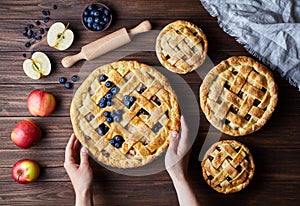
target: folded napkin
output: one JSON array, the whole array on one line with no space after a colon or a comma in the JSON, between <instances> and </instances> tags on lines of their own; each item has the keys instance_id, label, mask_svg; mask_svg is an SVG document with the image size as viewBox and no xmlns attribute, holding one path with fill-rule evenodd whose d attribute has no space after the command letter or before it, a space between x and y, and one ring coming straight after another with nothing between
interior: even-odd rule
<instances>
[{"instance_id":1,"label":"folded napkin","mask_svg":"<svg viewBox=\"0 0 300 206\"><path fill-rule=\"evenodd\" d=\"M217 17L221 28L230 35L236 38L239 43L243 44L246 49L253 55L273 69L279 71L282 76L289 80L289 82L300 90L300 0L200 0L202 4L213 17Z\"/></svg>"}]
</instances>

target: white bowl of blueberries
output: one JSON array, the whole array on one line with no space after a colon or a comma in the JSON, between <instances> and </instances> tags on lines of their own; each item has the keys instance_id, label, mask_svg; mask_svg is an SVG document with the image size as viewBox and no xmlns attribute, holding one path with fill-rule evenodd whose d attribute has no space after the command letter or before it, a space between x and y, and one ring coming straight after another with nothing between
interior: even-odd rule
<instances>
[{"instance_id":1,"label":"white bowl of blueberries","mask_svg":"<svg viewBox=\"0 0 300 206\"><path fill-rule=\"evenodd\" d=\"M82 22L85 28L90 31L103 31L107 29L111 23L112 19L112 15L110 9L105 5L101 3L95 3L90 5L85 8L82 14Z\"/></svg>"}]
</instances>

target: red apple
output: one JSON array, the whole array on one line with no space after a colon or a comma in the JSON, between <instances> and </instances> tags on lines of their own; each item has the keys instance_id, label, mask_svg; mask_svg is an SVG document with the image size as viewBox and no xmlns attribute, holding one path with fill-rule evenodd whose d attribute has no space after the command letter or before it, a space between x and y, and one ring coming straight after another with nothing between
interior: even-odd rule
<instances>
[{"instance_id":1,"label":"red apple","mask_svg":"<svg viewBox=\"0 0 300 206\"><path fill-rule=\"evenodd\" d=\"M41 131L39 127L37 126L35 122L29 119L25 119L23 120L22 120L16 125L11 134L11 140L19 147L25 149L29 148L39 142L41 138Z\"/></svg>"},{"instance_id":2,"label":"red apple","mask_svg":"<svg viewBox=\"0 0 300 206\"><path fill-rule=\"evenodd\" d=\"M18 161L17 161L12 168L12 176L15 181L22 184L28 184L34 182L38 177L40 173L40 168L38 164L34 161L29 159L22 159Z\"/></svg>"},{"instance_id":3,"label":"red apple","mask_svg":"<svg viewBox=\"0 0 300 206\"><path fill-rule=\"evenodd\" d=\"M49 116L54 110L56 105L56 101L54 95L43 90L34 90L28 95L27 102L27 106L30 113L34 116Z\"/></svg>"}]
</instances>

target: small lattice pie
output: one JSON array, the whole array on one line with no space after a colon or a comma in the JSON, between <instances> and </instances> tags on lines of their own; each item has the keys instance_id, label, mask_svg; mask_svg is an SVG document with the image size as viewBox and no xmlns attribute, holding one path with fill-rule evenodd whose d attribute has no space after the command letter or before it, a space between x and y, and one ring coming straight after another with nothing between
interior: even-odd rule
<instances>
[{"instance_id":1,"label":"small lattice pie","mask_svg":"<svg viewBox=\"0 0 300 206\"><path fill-rule=\"evenodd\" d=\"M180 74L184 74L192 71L198 68L204 61L206 57L207 49L208 45L205 34L200 30L197 26L190 22L181 20L176 21L171 23L164 27L158 36L156 42L156 53L158 58L162 65L171 71Z\"/></svg>"},{"instance_id":2,"label":"small lattice pie","mask_svg":"<svg viewBox=\"0 0 300 206\"><path fill-rule=\"evenodd\" d=\"M236 141L232 140L225 140L216 143L210 147L211 148L207 151L201 164L203 176L206 182L215 190L221 193L230 193L237 192L244 188L248 185L254 174L255 167L254 163L253 158L248 148L242 144Z\"/></svg>"},{"instance_id":3,"label":"small lattice pie","mask_svg":"<svg viewBox=\"0 0 300 206\"><path fill-rule=\"evenodd\" d=\"M152 161L158 156L168 147L170 138L172 131L178 131L180 126L180 113L176 95L165 77L155 69L147 65L139 63L135 61L119 61L99 67L92 72L77 90L72 100L70 114L74 132L81 144L87 148L92 156L99 161L107 165L122 168L128 168L142 166Z\"/></svg>"},{"instance_id":4,"label":"small lattice pie","mask_svg":"<svg viewBox=\"0 0 300 206\"><path fill-rule=\"evenodd\" d=\"M258 62L248 57L240 56L242 57L232 57L222 62L209 71L204 80L200 88L200 105L209 122L222 132L234 136L240 136L248 134L258 130L265 124L272 114L276 106L278 97L276 84L270 71L264 66Z\"/></svg>"}]
</instances>

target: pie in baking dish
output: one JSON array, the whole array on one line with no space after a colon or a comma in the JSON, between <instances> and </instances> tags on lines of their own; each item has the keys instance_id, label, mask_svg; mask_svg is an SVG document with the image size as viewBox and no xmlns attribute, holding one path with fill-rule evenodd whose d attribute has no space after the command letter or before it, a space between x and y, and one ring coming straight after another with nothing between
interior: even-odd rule
<instances>
[{"instance_id":1,"label":"pie in baking dish","mask_svg":"<svg viewBox=\"0 0 300 206\"><path fill-rule=\"evenodd\" d=\"M153 160L168 148L170 138L172 131L178 131L180 126L180 113L176 95L165 77L155 69L147 65L134 61L119 61L99 67L92 72L76 91L71 104L70 114L74 132L81 144L87 148L92 156L98 161L110 166L121 168L130 168L145 165Z\"/></svg>"},{"instance_id":2,"label":"pie in baking dish","mask_svg":"<svg viewBox=\"0 0 300 206\"><path fill-rule=\"evenodd\" d=\"M225 141L220 141L212 145L208 151L207 151L201 164L203 176L208 185L218 192L226 194L229 193L237 192L244 188L248 185L254 174L255 167L254 163L253 158L248 148L244 145L236 141L232 140L223 140Z\"/></svg>"},{"instance_id":3,"label":"pie in baking dish","mask_svg":"<svg viewBox=\"0 0 300 206\"><path fill-rule=\"evenodd\" d=\"M156 53L159 60L163 66L173 72L180 74L184 74L192 71L198 68L205 60L208 46L207 40L205 34L194 24L190 22L181 20L176 21L171 23L164 27L158 36L156 42Z\"/></svg>"},{"instance_id":4,"label":"pie in baking dish","mask_svg":"<svg viewBox=\"0 0 300 206\"><path fill-rule=\"evenodd\" d=\"M208 72L204 79L202 84L200 87L200 105L209 122L222 132L234 136L242 136L256 131L264 125L270 117L275 109L278 97L276 84L270 71L264 66L258 62L248 57L242 56L238 57L232 57L223 61Z\"/></svg>"}]
</instances>

